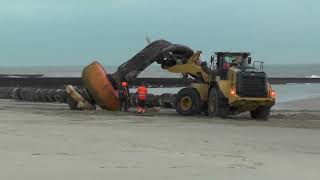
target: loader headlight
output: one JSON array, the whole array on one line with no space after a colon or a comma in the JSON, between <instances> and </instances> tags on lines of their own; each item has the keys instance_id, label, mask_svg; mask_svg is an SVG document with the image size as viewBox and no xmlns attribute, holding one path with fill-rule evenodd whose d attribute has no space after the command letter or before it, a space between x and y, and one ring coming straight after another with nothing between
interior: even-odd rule
<instances>
[{"instance_id":1,"label":"loader headlight","mask_svg":"<svg viewBox=\"0 0 320 180\"><path fill-rule=\"evenodd\" d=\"M236 89L231 89L230 91L230 95L233 96L237 95L236 94Z\"/></svg>"},{"instance_id":2,"label":"loader headlight","mask_svg":"<svg viewBox=\"0 0 320 180\"><path fill-rule=\"evenodd\" d=\"M276 91L275 90L271 90L270 95L273 99L274 98L276 97Z\"/></svg>"}]
</instances>

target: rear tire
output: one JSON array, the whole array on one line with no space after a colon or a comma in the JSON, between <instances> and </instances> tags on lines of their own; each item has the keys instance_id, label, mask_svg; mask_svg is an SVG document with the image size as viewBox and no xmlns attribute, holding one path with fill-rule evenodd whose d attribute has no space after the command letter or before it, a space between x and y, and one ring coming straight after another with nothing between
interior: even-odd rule
<instances>
[{"instance_id":1,"label":"rear tire","mask_svg":"<svg viewBox=\"0 0 320 180\"><path fill-rule=\"evenodd\" d=\"M250 111L251 118L256 120L267 121L269 120L270 115L270 111L271 107L265 106L259 106L259 107L252 111Z\"/></svg>"},{"instance_id":2,"label":"rear tire","mask_svg":"<svg viewBox=\"0 0 320 180\"><path fill-rule=\"evenodd\" d=\"M210 91L210 93L208 99L208 113L209 117L218 117L225 118L227 117L229 112L227 103L223 101L223 96L219 91L218 89L214 88L213 87Z\"/></svg>"},{"instance_id":3,"label":"rear tire","mask_svg":"<svg viewBox=\"0 0 320 180\"><path fill-rule=\"evenodd\" d=\"M201 98L198 92L195 88L183 88L178 92L176 100L176 111L180 114L186 116L191 116L195 114L198 114L200 111Z\"/></svg>"}]
</instances>

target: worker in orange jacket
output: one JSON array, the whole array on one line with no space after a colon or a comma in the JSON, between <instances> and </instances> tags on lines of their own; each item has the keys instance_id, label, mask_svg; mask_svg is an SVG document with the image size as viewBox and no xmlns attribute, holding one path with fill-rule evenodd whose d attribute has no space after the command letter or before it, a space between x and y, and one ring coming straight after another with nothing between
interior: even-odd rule
<instances>
[{"instance_id":1,"label":"worker in orange jacket","mask_svg":"<svg viewBox=\"0 0 320 180\"><path fill-rule=\"evenodd\" d=\"M145 83L141 83L141 84L137 89L136 96L137 94L137 112L140 113L144 113L146 110L146 103L147 95L148 91L145 85L143 84Z\"/></svg>"}]
</instances>

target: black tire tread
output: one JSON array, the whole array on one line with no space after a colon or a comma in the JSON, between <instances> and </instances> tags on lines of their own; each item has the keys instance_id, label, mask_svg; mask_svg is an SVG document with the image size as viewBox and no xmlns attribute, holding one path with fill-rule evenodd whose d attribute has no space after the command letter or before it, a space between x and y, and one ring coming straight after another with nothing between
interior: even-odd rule
<instances>
[{"instance_id":1,"label":"black tire tread","mask_svg":"<svg viewBox=\"0 0 320 180\"><path fill-rule=\"evenodd\" d=\"M271 108L267 106L259 106L259 107L252 111L250 111L251 118L254 119L258 120L265 121L269 120L270 114L270 110Z\"/></svg>"},{"instance_id":2,"label":"black tire tread","mask_svg":"<svg viewBox=\"0 0 320 180\"><path fill-rule=\"evenodd\" d=\"M218 89L214 87L214 88L211 89L208 98L208 115L211 117L215 117L215 116L223 118L226 118L228 115L229 111L229 107L227 103L227 102L224 101L223 96L219 89ZM216 100L216 106L215 104L216 109L215 112L211 112L210 107L210 100L211 98L215 98Z\"/></svg>"}]
</instances>

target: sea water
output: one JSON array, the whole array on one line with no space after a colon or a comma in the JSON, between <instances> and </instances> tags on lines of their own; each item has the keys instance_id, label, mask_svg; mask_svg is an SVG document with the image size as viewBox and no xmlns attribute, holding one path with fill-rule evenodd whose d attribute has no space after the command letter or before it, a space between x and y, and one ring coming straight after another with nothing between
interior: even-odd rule
<instances>
[{"instance_id":1,"label":"sea water","mask_svg":"<svg viewBox=\"0 0 320 180\"><path fill-rule=\"evenodd\" d=\"M320 98L320 84L318 83L314 83L316 84L294 84L276 85L272 85L272 88L276 90L277 96L277 103L286 102L297 100L308 99L316 98Z\"/></svg>"},{"instance_id":2,"label":"sea water","mask_svg":"<svg viewBox=\"0 0 320 180\"><path fill-rule=\"evenodd\" d=\"M62 67L58 66L54 67L50 66L51 67L0 67L0 74L42 74L46 77L80 77L82 72L83 66L72 66ZM272 85L272 88L276 90L277 94L277 102L286 102L294 100L316 98L320 98L320 84L286 84L284 85ZM264 70L268 75L270 77L301 77L320 78L320 64L293 64L291 65L265 65ZM163 78L172 77L180 77L180 74L170 73L160 68L159 65L152 65L139 75L139 77L159 77ZM149 92L154 94L171 93L176 93L182 88L149 88ZM112 73L117 70L117 66L104 66L108 73Z\"/></svg>"},{"instance_id":3,"label":"sea water","mask_svg":"<svg viewBox=\"0 0 320 180\"><path fill-rule=\"evenodd\" d=\"M306 99L316 98L320 98L320 84L286 84L282 85L272 85L272 88L276 91L277 95L276 101L279 103L292 101ZM149 88L149 93L158 94L158 95L164 93L164 92L169 93L176 93L182 88Z\"/></svg>"},{"instance_id":4,"label":"sea water","mask_svg":"<svg viewBox=\"0 0 320 180\"><path fill-rule=\"evenodd\" d=\"M82 70L84 66L41 66L37 67L0 67L0 74L42 74L47 77L80 77ZM286 65L282 64L278 65L274 64L266 64L264 66L264 70L268 75L268 77L301 77L320 78L320 64L292 64ZM163 77L161 78L170 77L179 77L179 74L172 73L168 73L168 71L164 70L157 64L154 64L150 66L139 75L139 77ZM105 69L110 73L117 71L117 66L110 66L104 65Z\"/></svg>"}]
</instances>

